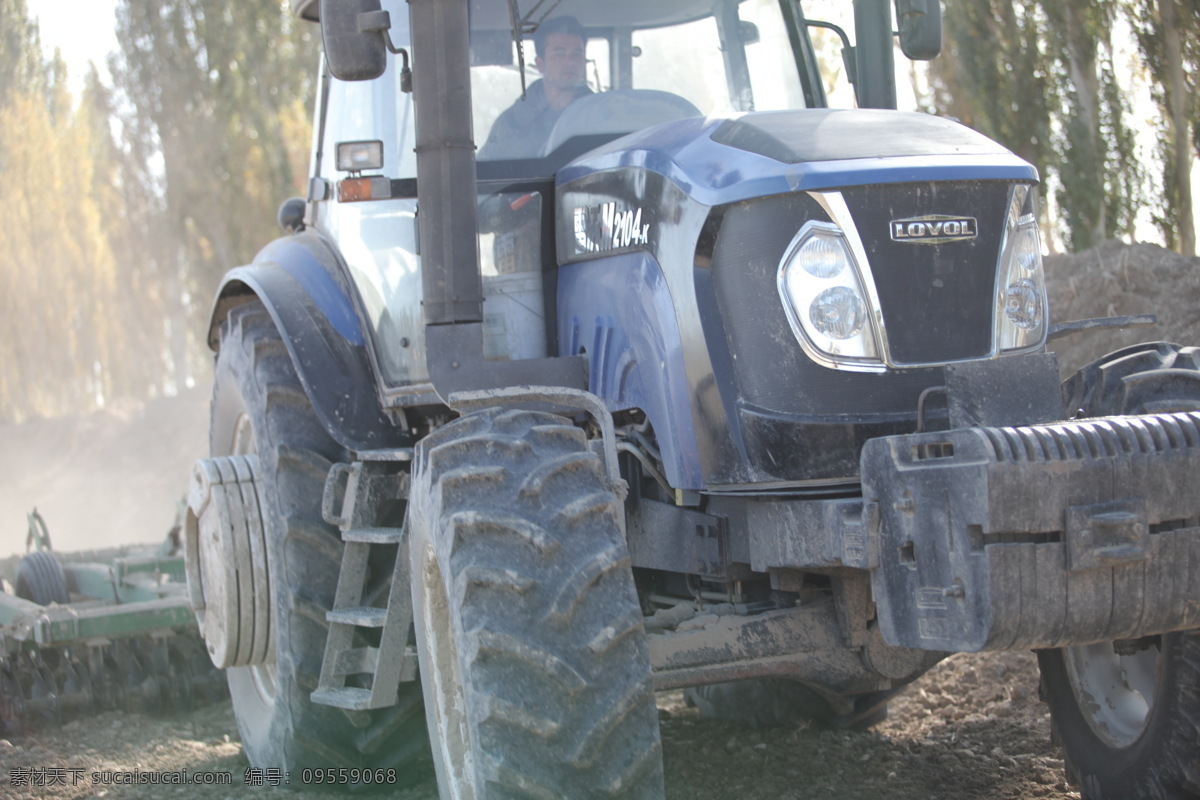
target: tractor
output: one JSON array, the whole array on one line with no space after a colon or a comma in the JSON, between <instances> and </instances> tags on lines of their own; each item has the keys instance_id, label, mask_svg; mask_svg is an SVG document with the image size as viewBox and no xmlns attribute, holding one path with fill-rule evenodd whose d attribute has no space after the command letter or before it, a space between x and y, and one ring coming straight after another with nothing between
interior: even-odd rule
<instances>
[{"instance_id":1,"label":"tractor","mask_svg":"<svg viewBox=\"0 0 1200 800\"><path fill-rule=\"evenodd\" d=\"M939 0L853 0L853 28L806 16L802 0L292 0L294 14L320 25L323 44L308 193L280 207L282 235L222 281L207 338L216 355L210 451L192 473L185 541L189 597L214 665L225 670L244 747L251 765L282 770L292 783L401 784L433 765L442 798L662 798L664 786L656 691L682 688L703 713L761 724L807 719L849 728L878 722L892 696L952 652L1034 649L1068 772L1087 798L1193 797L1200 789L1200 611L1200 366L1197 350L1162 341L1126 348L1061 379L1051 337L1128 319L1050 326L1044 281L1037 168L953 119L897 110L896 45L905 59L933 59L942 45ZM835 71L853 82L854 108L830 108L830 60L813 43L817 28L845 43Z\"/></svg>"}]
</instances>

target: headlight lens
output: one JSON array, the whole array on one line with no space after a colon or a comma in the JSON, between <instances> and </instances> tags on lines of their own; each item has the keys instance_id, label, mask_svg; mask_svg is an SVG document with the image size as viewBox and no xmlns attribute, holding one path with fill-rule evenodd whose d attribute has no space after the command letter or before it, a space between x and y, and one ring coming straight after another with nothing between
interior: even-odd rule
<instances>
[{"instance_id":1,"label":"headlight lens","mask_svg":"<svg viewBox=\"0 0 1200 800\"><path fill-rule=\"evenodd\" d=\"M833 339L840 340L848 339L861 333L865 322L865 310L860 297L854 291L842 286L837 286L824 291L814 300L809 309L809 318L819 332Z\"/></svg>"},{"instance_id":2,"label":"headlight lens","mask_svg":"<svg viewBox=\"0 0 1200 800\"><path fill-rule=\"evenodd\" d=\"M825 280L834 278L843 273L848 267L848 254L844 248L844 244L831 235L811 235L800 244L796 257L797 263L813 277Z\"/></svg>"},{"instance_id":3,"label":"headlight lens","mask_svg":"<svg viewBox=\"0 0 1200 800\"><path fill-rule=\"evenodd\" d=\"M1016 223L1010 230L1007 245L1002 260L998 284L997 303L998 336L1001 351L1018 350L1041 346L1047 330L1046 294L1038 223L1031 213L1017 218Z\"/></svg>"},{"instance_id":4,"label":"headlight lens","mask_svg":"<svg viewBox=\"0 0 1200 800\"><path fill-rule=\"evenodd\" d=\"M842 363L877 364L881 361L871 322L869 307L853 257L842 232L837 226L822 222L808 222L793 240L779 266L778 289L790 324L797 339L813 359L835 367Z\"/></svg>"},{"instance_id":5,"label":"headlight lens","mask_svg":"<svg viewBox=\"0 0 1200 800\"><path fill-rule=\"evenodd\" d=\"M1019 328L1026 331L1035 329L1040 325L1043 313L1041 301L1034 282L1027 278L1021 278L1007 288L1005 299L1005 315L1008 321Z\"/></svg>"}]
</instances>

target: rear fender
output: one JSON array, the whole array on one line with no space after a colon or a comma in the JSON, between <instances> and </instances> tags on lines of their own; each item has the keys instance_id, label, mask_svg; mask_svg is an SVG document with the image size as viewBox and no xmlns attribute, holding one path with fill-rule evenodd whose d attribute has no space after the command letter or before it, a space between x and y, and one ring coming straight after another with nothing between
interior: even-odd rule
<instances>
[{"instance_id":1,"label":"rear fender","mask_svg":"<svg viewBox=\"0 0 1200 800\"><path fill-rule=\"evenodd\" d=\"M312 230L273 241L257 255L252 263L227 272L215 299L208 335L208 345L215 351L220 347L220 327L230 309L257 299L263 304L280 331L302 385L321 423L338 444L354 452L411 445L408 431L396 426L384 411L377 388L376 374L354 291L338 254L322 236Z\"/></svg>"}]
</instances>

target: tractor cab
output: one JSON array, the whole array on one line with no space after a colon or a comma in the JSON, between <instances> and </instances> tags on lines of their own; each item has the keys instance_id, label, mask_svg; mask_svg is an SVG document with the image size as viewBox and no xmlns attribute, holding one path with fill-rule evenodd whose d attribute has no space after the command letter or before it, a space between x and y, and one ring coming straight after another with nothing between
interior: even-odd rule
<instances>
[{"instance_id":1,"label":"tractor cab","mask_svg":"<svg viewBox=\"0 0 1200 800\"><path fill-rule=\"evenodd\" d=\"M463 174L459 191L478 193L477 217L469 232L460 206L455 241L477 239L478 253L464 251L461 282L477 271L487 305L483 307L482 357L487 361L539 359L555 355L554 302L555 228L567 224L554 209L555 183L566 166L586 153L601 154L618 138L643 132L657 142L673 137L682 143L707 120L737 118L747 113L826 107L828 97L808 30L831 27L847 43L842 54L862 106L895 107L891 11L888 2L866 3L855 19L860 47L850 48L844 32L831 23L806 20L801 4L771 0L666 0L607 3L478 0L469 4L465 29L459 32L464 59L433 58L429 37L412 37L408 4L397 0L345 3L292 0L300 17L322 21L326 58L314 126L316 139L305 220L354 252L342 252L362 296L378 387L387 405L408 406L437 401L428 370L423 290L417 236L418 121L424 105L446 120L446 136L434 136L474 155L470 188ZM931 58L941 44L938 3L901 2L899 40L912 57ZM470 93L451 108L436 85L424 101L414 91L412 63L421 59L424 44L429 78L454 62ZM546 88L556 77L558 52L537 52L544 36L570 45L571 100L560 107L546 101ZM624 229L635 244L647 225L630 216ZM770 138L757 129L740 132L739 141ZM546 383L579 383L560 376ZM565 24L570 33L545 33Z\"/></svg>"}]
</instances>

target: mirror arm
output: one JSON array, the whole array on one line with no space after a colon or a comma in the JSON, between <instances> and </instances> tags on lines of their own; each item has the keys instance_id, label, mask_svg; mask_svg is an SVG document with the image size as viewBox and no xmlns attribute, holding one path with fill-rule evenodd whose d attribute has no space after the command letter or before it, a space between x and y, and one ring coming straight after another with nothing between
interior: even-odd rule
<instances>
[{"instance_id":1,"label":"mirror arm","mask_svg":"<svg viewBox=\"0 0 1200 800\"><path fill-rule=\"evenodd\" d=\"M408 52L404 49L395 45L390 35L391 22L389 12L385 10L358 13L357 24L359 33L381 33L388 51L394 54L401 56L402 62L400 77L402 93L412 93L412 79Z\"/></svg>"}]
</instances>

